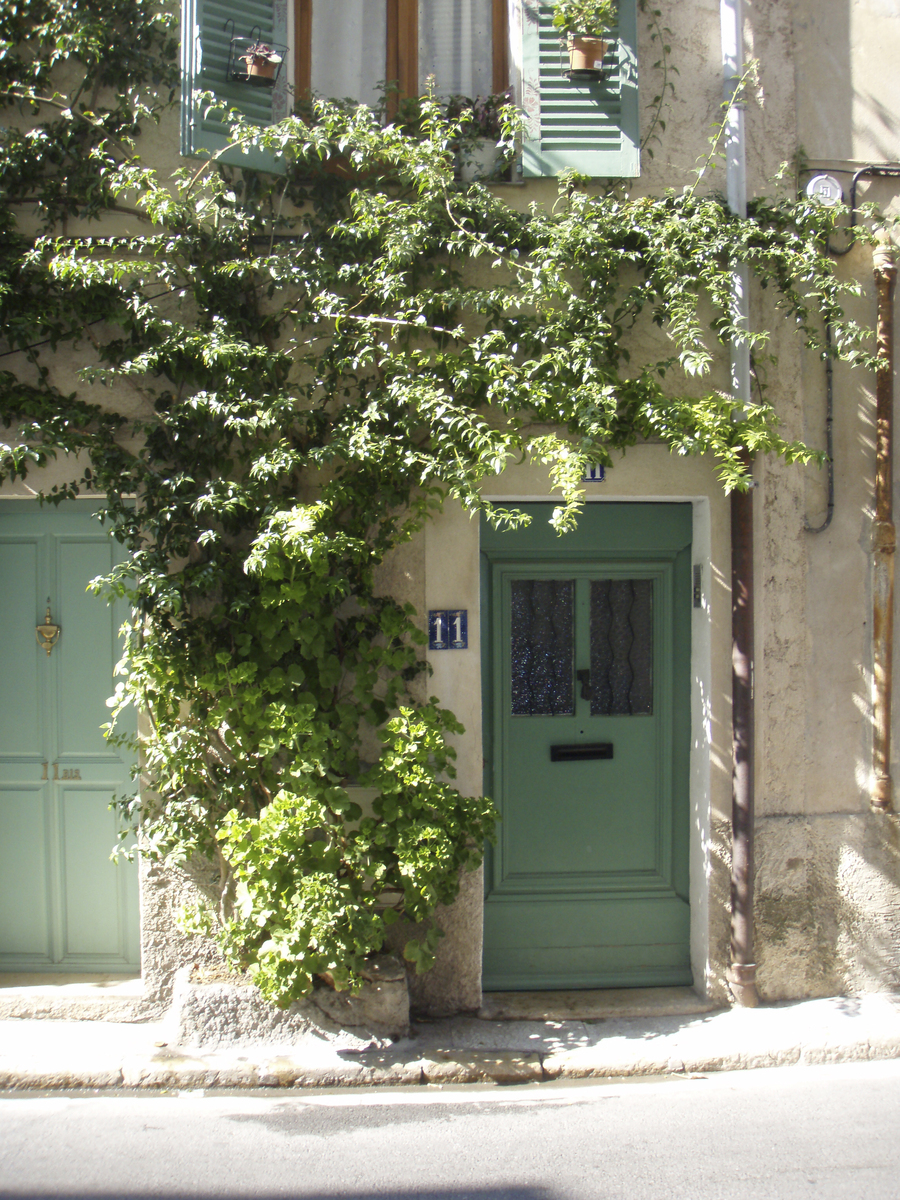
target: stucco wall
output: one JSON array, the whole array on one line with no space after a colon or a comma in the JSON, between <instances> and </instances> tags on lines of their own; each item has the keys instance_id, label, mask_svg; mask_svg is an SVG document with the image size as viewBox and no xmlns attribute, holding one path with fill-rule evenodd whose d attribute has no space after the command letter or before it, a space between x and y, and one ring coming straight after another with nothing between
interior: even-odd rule
<instances>
[{"instance_id":1,"label":"stucco wall","mask_svg":"<svg viewBox=\"0 0 900 1200\"><path fill-rule=\"evenodd\" d=\"M835 513L828 530L814 535L803 527L825 519L823 472L761 460L755 490L757 789L757 947L760 993L770 999L898 987L900 980L900 839L897 819L868 812L871 759L871 526L874 455L872 380L839 365L834 374ZM895 115L900 109L900 12L893 0L745 0L746 51L761 63L746 105L750 194L792 185L769 183L780 163L803 151L808 171L834 170L845 187L860 165L900 161ZM727 997L731 742L729 506L708 462L673 457L660 446L639 446L616 461L604 484L586 485L589 503L618 499L690 500L694 505L694 559L703 569L704 605L693 613L691 805L692 957L696 986L720 1001ZM453 505L384 569L381 585L395 589L419 609L466 607L469 612L469 651L434 655L429 688L467 727L459 742L459 787L467 793L481 788L481 714L477 524ZM634 188L639 195L688 184L719 114L722 89L717 1L667 6L664 17L678 75L664 114L667 127ZM466 875L460 902L440 919L447 931L435 972L413 983L413 1004L432 1013L474 1008L480 1001L481 874ZM766 296L756 296L751 320L773 332L778 368L761 364L787 433L824 447L825 371L819 357L803 352ZM178 964L211 951L171 933L183 886L145 867L143 889L144 961L148 996L163 997ZM551 493L540 468L514 467L484 488L494 498L544 499ZM840 260L840 271L864 286L853 312L863 321L875 321L870 250L863 246ZM167 173L178 165L175 120L147 131L138 149ZM556 183L550 180L497 188L516 207L555 198ZM661 80L651 66L660 50L641 21L642 102L649 103ZM860 197L897 211L900 179L861 180ZM27 483L4 487L0 495L28 495L74 474L64 460ZM76 389L83 357L67 351L55 359L52 379L64 392ZM118 389L113 403L131 415L142 403L138 394ZM895 715L893 763L897 765L900 723Z\"/></svg>"},{"instance_id":2,"label":"stucco wall","mask_svg":"<svg viewBox=\"0 0 900 1200\"><path fill-rule=\"evenodd\" d=\"M837 367L834 378L835 507L832 523L819 534L806 531L804 521L817 528L825 522L824 481L819 472L799 471L769 462L760 465L757 626L757 931L760 991L766 999L896 987L900 962L900 900L896 819L869 812L872 771L872 635L871 530L874 470L874 400L861 373ZM825 370L822 363L808 355L796 383L803 406L802 434L814 445L824 445ZM874 322L875 298L864 272L871 269L869 251L858 250L844 269L857 268L865 288L856 309L860 319ZM892 769L896 777L898 722L895 702ZM779 410L788 412L797 407L786 397Z\"/></svg>"},{"instance_id":3,"label":"stucco wall","mask_svg":"<svg viewBox=\"0 0 900 1200\"><path fill-rule=\"evenodd\" d=\"M791 469L769 461L758 466L757 527L757 952L761 995L770 999L897 987L900 960L897 821L868 811L872 766L872 648L871 529L874 470L874 404L871 379L838 364L834 373L835 510L830 526L819 534L806 531L804 523L819 527L826 518L824 471ZM900 11L882 0L829 0L797 3L780 7L779 23L791 47L789 76L795 101L790 141L778 150L784 158L799 150L807 163L801 181L824 169L836 175L848 196L853 173L868 164L898 165L900 145L893 116L899 104L897 77L890 65L900 49ZM826 370L817 355L783 355L777 381L778 407L789 433L825 447ZM874 325L875 304L870 248L860 246L838 261L839 273L862 284L862 296L850 306L859 320ZM896 178L860 178L858 196L894 213L899 195ZM747 18L754 30L771 23L771 5L746 4ZM895 703L893 769L896 774L898 724ZM754 112L747 115L751 138L759 135Z\"/></svg>"}]
</instances>

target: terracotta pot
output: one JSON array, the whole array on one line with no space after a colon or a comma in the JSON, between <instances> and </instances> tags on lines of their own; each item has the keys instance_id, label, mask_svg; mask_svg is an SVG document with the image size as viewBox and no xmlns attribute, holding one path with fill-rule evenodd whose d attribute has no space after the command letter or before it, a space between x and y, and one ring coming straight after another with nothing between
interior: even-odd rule
<instances>
[{"instance_id":1,"label":"terracotta pot","mask_svg":"<svg viewBox=\"0 0 900 1200\"><path fill-rule=\"evenodd\" d=\"M250 78L260 82L274 82L277 69L279 64L264 57L249 56L243 59L247 69L247 73Z\"/></svg>"},{"instance_id":2,"label":"terracotta pot","mask_svg":"<svg viewBox=\"0 0 900 1200\"><path fill-rule=\"evenodd\" d=\"M568 46L571 71L576 72L592 71L599 75L600 65L607 49L607 43L601 38L578 35L570 35L568 39Z\"/></svg>"}]
</instances>

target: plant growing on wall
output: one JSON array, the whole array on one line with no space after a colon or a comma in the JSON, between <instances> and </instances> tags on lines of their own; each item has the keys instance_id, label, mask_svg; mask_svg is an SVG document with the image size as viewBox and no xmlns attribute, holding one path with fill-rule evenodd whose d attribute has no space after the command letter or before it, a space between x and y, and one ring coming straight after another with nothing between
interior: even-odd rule
<instances>
[{"instance_id":1,"label":"plant growing on wall","mask_svg":"<svg viewBox=\"0 0 900 1200\"><path fill-rule=\"evenodd\" d=\"M192 871L205 896L194 925L214 931L231 964L247 969L273 1003L289 1004L324 974L340 986L356 985L365 956L381 947L401 916L421 923L456 895L460 871L476 863L493 825L491 801L455 791L449 735L460 728L424 687L420 617L379 585L381 567L449 497L500 522L523 519L482 499L481 481L524 457L545 463L560 497L553 524L562 532L576 521L583 468L643 439L663 440L675 453L712 455L726 488L746 486L745 451L808 461L811 451L780 436L775 408L765 394L743 411L708 382L720 344L731 336L731 263L745 261L812 345L820 313L833 324L835 352L864 358L859 332L841 316L840 285L818 247L836 217L804 199L759 201L746 221L733 216L719 197L694 190L633 199L563 179L558 204L517 213L487 188L453 183L454 149L466 130L426 96L413 126L381 125L368 109L317 103L312 121L293 117L265 130L235 122L234 141L281 157L283 174L243 173L213 162L192 164L172 182L137 157L139 123L155 118L172 79L168 25L138 0L105 0L104 17L135 28L140 52L111 64L73 8L26 0L0 21L6 43L29 43L29 54L1 56L7 105L22 105L30 132L4 134L0 320L6 344L0 403L10 437L0 451L3 477L18 478L62 452L81 454L70 484L51 496L59 502L86 489L105 494L108 520L132 556L102 587L130 598L134 611L118 699L143 711L143 793L121 804L147 855ZM54 385L53 352L80 353L83 380L75 393ZM408 939L404 953L420 968L432 962L439 932ZM94 233L85 220L114 211L134 219L128 234ZM47 77L59 60L80 79L67 101L58 100ZM750 334L756 354L766 353L767 333ZM375 798L364 809L350 785ZM41 236L24 231L37 211Z\"/></svg>"}]
</instances>

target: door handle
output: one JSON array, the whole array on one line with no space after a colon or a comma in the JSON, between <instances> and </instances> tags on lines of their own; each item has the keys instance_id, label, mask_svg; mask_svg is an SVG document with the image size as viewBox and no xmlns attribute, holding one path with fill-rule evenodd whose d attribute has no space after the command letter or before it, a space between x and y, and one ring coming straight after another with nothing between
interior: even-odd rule
<instances>
[{"instance_id":1,"label":"door handle","mask_svg":"<svg viewBox=\"0 0 900 1200\"><path fill-rule=\"evenodd\" d=\"M576 671L576 677L581 684L581 698L590 701L592 697L591 692L591 672L588 668Z\"/></svg>"}]
</instances>

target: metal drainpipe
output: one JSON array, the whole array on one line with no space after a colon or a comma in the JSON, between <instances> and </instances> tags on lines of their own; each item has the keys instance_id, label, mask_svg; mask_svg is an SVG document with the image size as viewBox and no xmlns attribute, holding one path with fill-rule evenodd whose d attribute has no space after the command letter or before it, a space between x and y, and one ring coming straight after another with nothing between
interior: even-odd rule
<instances>
[{"instance_id":1,"label":"metal drainpipe","mask_svg":"<svg viewBox=\"0 0 900 1200\"><path fill-rule=\"evenodd\" d=\"M893 468L892 457L893 413L893 298L897 269L892 245L884 239L876 249L873 260L877 300L876 336L878 363L876 374L876 445L875 512L873 535L873 678L874 692L873 781L871 805L875 811L892 812L891 740L894 565L896 538L892 507Z\"/></svg>"},{"instance_id":2,"label":"metal drainpipe","mask_svg":"<svg viewBox=\"0 0 900 1200\"><path fill-rule=\"evenodd\" d=\"M737 1006L754 1008L759 1002L755 980L753 913L754 873L754 706L753 683L754 642L753 535L753 487L746 492L731 493L732 617L732 711L733 733L731 924L731 963L726 977ZM743 73L743 25L741 0L720 0L720 16L724 94L731 101L726 118L725 140L727 197L731 211L746 218L747 200L744 115L741 103L734 103L734 91ZM750 355L747 341L737 336L731 345L732 394L746 404L750 401ZM746 264L737 264L732 271L732 300L735 325L749 330L749 274Z\"/></svg>"},{"instance_id":3,"label":"metal drainpipe","mask_svg":"<svg viewBox=\"0 0 900 1200\"><path fill-rule=\"evenodd\" d=\"M814 528L806 519L804 523L805 532L818 535L828 529L832 521L834 512L833 407L833 364L831 354L832 338L830 325L826 323L825 330L827 353L825 362L826 372L826 455L827 485L827 510L824 522ZM850 214L849 229L856 228L858 212L857 197L859 181L864 178L900 177L900 166L893 164L874 165L870 164L857 170L853 175L850 187ZM828 253L835 257L841 257L849 253L855 243L851 241L846 247L836 247L829 243L827 247Z\"/></svg>"},{"instance_id":4,"label":"metal drainpipe","mask_svg":"<svg viewBox=\"0 0 900 1200\"><path fill-rule=\"evenodd\" d=\"M756 986L756 967L754 956L753 900L755 871L754 852L754 767L755 745L754 710L754 669L753 488L744 493L733 491L731 497L732 683L733 758L732 797L731 960L727 979L738 1007L756 1007L759 1002Z\"/></svg>"},{"instance_id":5,"label":"metal drainpipe","mask_svg":"<svg viewBox=\"0 0 900 1200\"><path fill-rule=\"evenodd\" d=\"M825 520L815 528L805 519L804 528L807 533L818 534L827 530L832 522L835 506L834 453L834 439L833 435L834 411L833 363L832 354L832 334L830 324L825 323L826 356L825 361L826 385L826 419L825 423L826 485L827 504Z\"/></svg>"}]
</instances>

